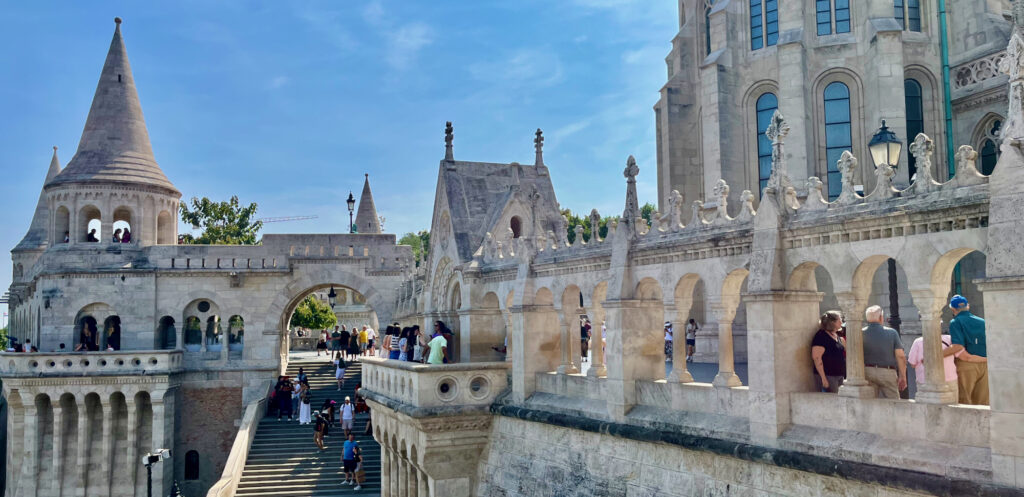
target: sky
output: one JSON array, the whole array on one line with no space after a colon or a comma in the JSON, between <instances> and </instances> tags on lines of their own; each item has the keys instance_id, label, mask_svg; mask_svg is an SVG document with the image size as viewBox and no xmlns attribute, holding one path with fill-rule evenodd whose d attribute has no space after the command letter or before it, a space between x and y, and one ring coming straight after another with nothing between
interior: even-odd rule
<instances>
[{"instance_id":1,"label":"sky","mask_svg":"<svg viewBox=\"0 0 1024 497\"><path fill-rule=\"evenodd\" d=\"M54 145L64 166L74 155L114 28L113 17L119 17L156 160L183 196L259 203L259 217L314 216L318 219L265 225L264 233L323 233L347 231L347 193L360 194L364 173L369 173L378 215L385 217L384 231L399 234L429 228L439 164L444 155L443 123L453 121L455 158L461 160L533 164L533 133L538 127L545 131L545 157L561 207L585 214L595 207L605 216L622 210L626 188L622 172L627 157L634 154L640 167L639 201L657 203L654 105L666 80L665 62L678 20L675 0L419 0L352 0L281 2L183 0L172 2L8 2L0 19L0 159L3 174L0 189L7 229L0 230L0 246L13 248L28 229ZM0 271L0 287L8 288L12 274Z\"/></svg>"}]
</instances>

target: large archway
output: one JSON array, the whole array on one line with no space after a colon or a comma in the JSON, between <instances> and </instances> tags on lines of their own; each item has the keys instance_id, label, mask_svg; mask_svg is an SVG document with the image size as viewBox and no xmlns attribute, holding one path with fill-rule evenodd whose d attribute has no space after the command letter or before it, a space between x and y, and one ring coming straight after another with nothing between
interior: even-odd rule
<instances>
[{"instance_id":1,"label":"large archway","mask_svg":"<svg viewBox=\"0 0 1024 497\"><path fill-rule=\"evenodd\" d=\"M297 325L293 320L294 315L301 304L309 297L319 302L320 308L329 308L335 318L334 325L329 326L328 333L332 333L335 327L344 328L349 343L337 345L343 350L359 348L358 341L352 344L351 330L360 330L365 326L382 334L382 318L371 301L353 285L330 281L325 283L315 284L295 293L282 311L279 329L283 330L279 344L282 370L286 367L290 353L298 353L314 350L317 338L323 330L303 328Z\"/></svg>"}]
</instances>

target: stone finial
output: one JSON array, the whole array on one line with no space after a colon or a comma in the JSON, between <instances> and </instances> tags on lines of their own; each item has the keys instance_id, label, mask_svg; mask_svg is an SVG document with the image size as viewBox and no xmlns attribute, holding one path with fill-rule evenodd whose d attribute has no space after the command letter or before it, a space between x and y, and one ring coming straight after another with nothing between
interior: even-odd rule
<instances>
[{"instance_id":1,"label":"stone finial","mask_svg":"<svg viewBox=\"0 0 1024 497\"><path fill-rule=\"evenodd\" d=\"M446 146L445 157L445 161L454 161L453 150L453 126L451 121L447 121L445 129L445 142Z\"/></svg>"},{"instance_id":2,"label":"stone finial","mask_svg":"<svg viewBox=\"0 0 1024 497\"><path fill-rule=\"evenodd\" d=\"M895 174L895 169L887 164L876 165L874 173L876 178L875 189L866 197L870 201L880 201L894 197L896 192L892 185L892 181Z\"/></svg>"},{"instance_id":3,"label":"stone finial","mask_svg":"<svg viewBox=\"0 0 1024 497\"><path fill-rule=\"evenodd\" d=\"M544 165L543 156L543 147L544 139L542 130L538 128L535 133L535 137L534 141L536 157L535 160L535 166L540 166Z\"/></svg>"},{"instance_id":4,"label":"stone finial","mask_svg":"<svg viewBox=\"0 0 1024 497\"><path fill-rule=\"evenodd\" d=\"M574 229L574 233L575 237L574 240L573 247L582 247L584 244L584 228L582 224L577 224Z\"/></svg>"},{"instance_id":5,"label":"stone finial","mask_svg":"<svg viewBox=\"0 0 1024 497\"><path fill-rule=\"evenodd\" d=\"M692 204L692 212L691 221L686 226L687 229L697 229L707 224L709 224L703 219L702 212L704 206L703 202L699 200L695 200Z\"/></svg>"},{"instance_id":6,"label":"stone finial","mask_svg":"<svg viewBox=\"0 0 1024 497\"><path fill-rule=\"evenodd\" d=\"M514 232L511 227L510 227L506 229L506 240L508 240L511 245L511 241L515 239L515 235Z\"/></svg>"},{"instance_id":7,"label":"stone finial","mask_svg":"<svg viewBox=\"0 0 1024 497\"><path fill-rule=\"evenodd\" d=\"M806 200L801 208L805 210L822 210L826 209L828 203L825 199L823 192L824 186L822 181L816 177L809 177L807 181L808 195Z\"/></svg>"},{"instance_id":8,"label":"stone finial","mask_svg":"<svg viewBox=\"0 0 1024 497\"><path fill-rule=\"evenodd\" d=\"M668 195L669 211L669 231L678 231L683 228L681 216L684 199L683 195L678 190L674 190Z\"/></svg>"},{"instance_id":9,"label":"stone finial","mask_svg":"<svg viewBox=\"0 0 1024 497\"><path fill-rule=\"evenodd\" d=\"M795 212L799 210L801 206L797 195L796 188L791 186L792 187L786 187L783 197L783 201L785 206L787 210L791 212Z\"/></svg>"},{"instance_id":10,"label":"stone finial","mask_svg":"<svg viewBox=\"0 0 1024 497\"><path fill-rule=\"evenodd\" d=\"M976 166L976 161L979 154L970 145L964 145L959 148L955 155L956 165L956 169L955 176L946 185L953 187L967 186L985 183L987 178L979 172Z\"/></svg>"},{"instance_id":11,"label":"stone finial","mask_svg":"<svg viewBox=\"0 0 1024 497\"><path fill-rule=\"evenodd\" d=\"M489 262L495 258L494 250L495 248L495 240L493 235L490 231L485 234L484 250L483 253L485 261Z\"/></svg>"},{"instance_id":12,"label":"stone finial","mask_svg":"<svg viewBox=\"0 0 1024 497\"><path fill-rule=\"evenodd\" d=\"M858 164L858 160L848 151L844 151L837 163L837 168L841 175L842 187L841 193L836 202L840 205L846 205L854 203L861 200L861 196L857 194L854 188L855 184L855 176Z\"/></svg>"},{"instance_id":13,"label":"stone finial","mask_svg":"<svg viewBox=\"0 0 1024 497\"><path fill-rule=\"evenodd\" d=\"M788 171L785 162L784 141L790 130L790 127L780 112L776 110L771 117L771 121L766 131L766 137L772 140L772 159L771 174L766 186L784 191L786 187L792 186L792 182L788 175Z\"/></svg>"},{"instance_id":14,"label":"stone finial","mask_svg":"<svg viewBox=\"0 0 1024 497\"><path fill-rule=\"evenodd\" d=\"M712 191L717 199L717 209L715 217L711 224L720 224L731 220L728 214L728 196L730 192L730 187L724 179L719 179Z\"/></svg>"},{"instance_id":15,"label":"stone finial","mask_svg":"<svg viewBox=\"0 0 1024 497\"><path fill-rule=\"evenodd\" d=\"M937 190L940 185L933 179L932 172L932 157L934 153L934 144L933 140L923 133L919 133L909 147L910 153L915 157L917 173L912 188L914 193L922 194Z\"/></svg>"},{"instance_id":16,"label":"stone finial","mask_svg":"<svg viewBox=\"0 0 1024 497\"><path fill-rule=\"evenodd\" d=\"M616 233L618 229L619 220L617 218L613 218L609 220L607 225L608 231L607 229L606 239L613 237Z\"/></svg>"},{"instance_id":17,"label":"stone finial","mask_svg":"<svg viewBox=\"0 0 1024 497\"><path fill-rule=\"evenodd\" d=\"M736 219L743 221L752 220L756 213L753 206L754 198L754 194L749 190L743 190L740 195L741 209Z\"/></svg>"},{"instance_id":18,"label":"stone finial","mask_svg":"<svg viewBox=\"0 0 1024 497\"><path fill-rule=\"evenodd\" d=\"M496 244L496 257L497 259L501 259L505 258L503 243L501 241L497 241Z\"/></svg>"},{"instance_id":19,"label":"stone finial","mask_svg":"<svg viewBox=\"0 0 1024 497\"><path fill-rule=\"evenodd\" d=\"M641 222L641 215L638 203L636 187L636 180L639 170L634 157L630 155L623 173L627 181L627 192L624 212L621 220L629 227L628 237L632 238L643 233L641 224L646 224Z\"/></svg>"},{"instance_id":20,"label":"stone finial","mask_svg":"<svg viewBox=\"0 0 1024 497\"><path fill-rule=\"evenodd\" d=\"M560 247L558 248L570 246L568 239L568 232L569 222L567 216L563 214L561 217L561 222L558 227L558 238L552 240Z\"/></svg>"},{"instance_id":21,"label":"stone finial","mask_svg":"<svg viewBox=\"0 0 1024 497\"><path fill-rule=\"evenodd\" d=\"M651 220L651 224L650 228L648 232L649 235L656 235L661 232L661 215L659 211L655 210L652 214Z\"/></svg>"},{"instance_id":22,"label":"stone finial","mask_svg":"<svg viewBox=\"0 0 1024 497\"><path fill-rule=\"evenodd\" d=\"M597 243L601 241L600 236L600 220L601 218L597 209L592 209L592 210L589 216L591 228L591 243Z\"/></svg>"}]
</instances>

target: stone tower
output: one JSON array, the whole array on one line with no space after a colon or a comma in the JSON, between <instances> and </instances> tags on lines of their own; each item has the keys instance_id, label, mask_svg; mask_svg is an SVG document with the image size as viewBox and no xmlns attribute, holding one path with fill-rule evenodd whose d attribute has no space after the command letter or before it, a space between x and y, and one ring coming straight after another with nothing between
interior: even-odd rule
<instances>
[{"instance_id":1,"label":"stone tower","mask_svg":"<svg viewBox=\"0 0 1024 497\"><path fill-rule=\"evenodd\" d=\"M13 271L13 279L15 286L22 281L26 273L36 262L41 254L50 244L51 237L49 231L50 214L44 191L41 190L29 229L23 238L12 251ZM52 158L43 184L44 186L60 173L61 169L57 154L57 148L54 147Z\"/></svg>"},{"instance_id":2,"label":"stone tower","mask_svg":"<svg viewBox=\"0 0 1024 497\"><path fill-rule=\"evenodd\" d=\"M355 221L357 232L363 234L377 234L381 233L381 229L380 222L375 207L368 179L368 173L366 175Z\"/></svg>"},{"instance_id":3,"label":"stone tower","mask_svg":"<svg viewBox=\"0 0 1024 497\"><path fill-rule=\"evenodd\" d=\"M95 239L103 243L111 242L115 229L114 224L131 231L130 241L137 246L176 243L177 228L176 215L181 194L162 172L154 157L120 28L121 19L115 18L115 30L77 151L65 168L45 185L45 192L49 208L51 247L62 246L67 232L69 245L83 244Z\"/></svg>"}]
</instances>

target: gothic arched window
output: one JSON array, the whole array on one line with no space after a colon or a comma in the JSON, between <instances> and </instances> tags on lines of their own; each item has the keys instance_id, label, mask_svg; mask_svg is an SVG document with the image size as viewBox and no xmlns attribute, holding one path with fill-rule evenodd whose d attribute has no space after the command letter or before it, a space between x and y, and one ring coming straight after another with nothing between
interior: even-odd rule
<instances>
[{"instance_id":1,"label":"gothic arched window","mask_svg":"<svg viewBox=\"0 0 1024 497\"><path fill-rule=\"evenodd\" d=\"M914 141L918 134L924 132L923 99L922 88L918 81L911 79L906 79L904 84L905 94L905 108L906 116L907 136L908 144ZM916 172L916 160L914 156L908 154L908 177L912 182Z\"/></svg>"},{"instance_id":2,"label":"gothic arched window","mask_svg":"<svg viewBox=\"0 0 1024 497\"><path fill-rule=\"evenodd\" d=\"M199 456L198 452L194 450L191 450L186 453L185 457L184 480L195 480L199 479Z\"/></svg>"},{"instance_id":3,"label":"gothic arched window","mask_svg":"<svg viewBox=\"0 0 1024 497\"><path fill-rule=\"evenodd\" d=\"M771 121L771 119L778 107L778 100L775 94L771 93L766 93L757 98L756 105L757 143L758 171L758 175L759 181L758 192L761 196L771 174L772 158L772 142L766 135L766 131Z\"/></svg>"},{"instance_id":4,"label":"gothic arched window","mask_svg":"<svg viewBox=\"0 0 1024 497\"><path fill-rule=\"evenodd\" d=\"M980 168L979 169L982 174L991 175L996 165L1000 153L998 144L1002 123L1001 119L993 119L990 124L986 123L983 137L979 149Z\"/></svg>"},{"instance_id":5,"label":"gothic arched window","mask_svg":"<svg viewBox=\"0 0 1024 497\"><path fill-rule=\"evenodd\" d=\"M773 46L777 44L779 28L778 25L778 0L750 0L750 19L751 41L751 49L756 50L768 46Z\"/></svg>"},{"instance_id":6,"label":"gothic arched window","mask_svg":"<svg viewBox=\"0 0 1024 497\"><path fill-rule=\"evenodd\" d=\"M840 195L842 187L840 174L837 167L837 163L841 156L843 151L851 150L852 144L852 132L850 102L850 91L846 84L839 82L833 82L826 87L823 94L824 100L824 117L827 173L827 183L829 200L834 200Z\"/></svg>"},{"instance_id":7,"label":"gothic arched window","mask_svg":"<svg viewBox=\"0 0 1024 497\"><path fill-rule=\"evenodd\" d=\"M904 30L919 32L921 31L921 23L920 0L894 0L894 16L897 21Z\"/></svg>"}]
</instances>

